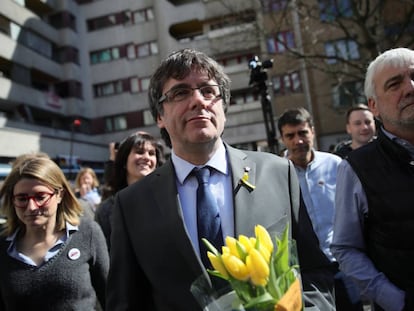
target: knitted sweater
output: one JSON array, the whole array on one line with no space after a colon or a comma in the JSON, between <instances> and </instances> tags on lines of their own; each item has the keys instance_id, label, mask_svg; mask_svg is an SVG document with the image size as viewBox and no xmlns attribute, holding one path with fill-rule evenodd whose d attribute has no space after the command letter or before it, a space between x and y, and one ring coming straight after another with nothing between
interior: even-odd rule
<instances>
[{"instance_id":1,"label":"knitted sweater","mask_svg":"<svg viewBox=\"0 0 414 311\"><path fill-rule=\"evenodd\" d=\"M112 230L111 229L112 215L112 211L115 205L115 202L114 195L112 195L102 202L96 210L95 215L95 221L100 225L106 239L108 250L110 250L110 238Z\"/></svg>"},{"instance_id":2,"label":"knitted sweater","mask_svg":"<svg viewBox=\"0 0 414 311\"><path fill-rule=\"evenodd\" d=\"M83 217L78 231L72 233L56 255L47 262L38 267L32 266L10 257L7 253L7 249L10 243L3 237L0 241L0 311L36 310L47 311L64 311L69 310L90 311L95 309L98 297L100 304L105 307L105 291L107 275L109 268L109 257L104 236L98 224L92 220Z\"/></svg>"}]
</instances>

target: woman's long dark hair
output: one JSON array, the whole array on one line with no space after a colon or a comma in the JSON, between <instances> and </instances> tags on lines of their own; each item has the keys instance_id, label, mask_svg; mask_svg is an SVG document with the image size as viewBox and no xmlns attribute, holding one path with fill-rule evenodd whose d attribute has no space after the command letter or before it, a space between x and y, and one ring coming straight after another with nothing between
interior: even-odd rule
<instances>
[{"instance_id":1,"label":"woman's long dark hair","mask_svg":"<svg viewBox=\"0 0 414 311\"><path fill-rule=\"evenodd\" d=\"M165 162L164 148L162 144L150 134L145 132L140 131L130 135L120 143L116 156L113 170L111 178L109 180L109 184L112 189L113 193L115 193L124 188L128 186L127 181L127 163L128 157L132 149L136 147L144 147L145 143L149 143L155 148L156 152L157 167L161 165Z\"/></svg>"}]
</instances>

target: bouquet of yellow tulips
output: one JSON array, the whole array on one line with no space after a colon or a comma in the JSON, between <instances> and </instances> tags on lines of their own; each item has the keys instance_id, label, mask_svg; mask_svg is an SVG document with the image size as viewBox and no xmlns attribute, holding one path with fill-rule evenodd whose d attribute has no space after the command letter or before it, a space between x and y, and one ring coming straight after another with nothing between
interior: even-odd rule
<instances>
[{"instance_id":1,"label":"bouquet of yellow tulips","mask_svg":"<svg viewBox=\"0 0 414 311\"><path fill-rule=\"evenodd\" d=\"M298 276L298 265L290 265L292 260L288 235L288 225L284 231L281 238L275 238L276 248L267 230L258 224L255 228L255 237L248 237L241 234L237 239L227 236L221 254L208 240L202 239L209 249L208 256L214 270L208 270L209 274L219 277L228 281L238 297L239 302L245 310L270 311L298 311L303 310L301 285Z\"/></svg>"}]
</instances>

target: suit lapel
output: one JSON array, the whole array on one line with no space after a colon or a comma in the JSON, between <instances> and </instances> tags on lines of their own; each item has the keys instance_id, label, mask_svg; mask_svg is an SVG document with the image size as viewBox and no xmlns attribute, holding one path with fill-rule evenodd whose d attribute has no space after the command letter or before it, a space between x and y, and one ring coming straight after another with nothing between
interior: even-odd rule
<instances>
[{"instance_id":1,"label":"suit lapel","mask_svg":"<svg viewBox=\"0 0 414 311\"><path fill-rule=\"evenodd\" d=\"M248 158L246 153L242 151L226 145L229 157L232 172L233 194L235 233L236 238L240 234L246 234L245 229L253 230L255 224L251 210L254 206L254 197L253 192L249 192L249 190L243 186L239 186L239 182L243 176L246 167L250 168L249 174L249 182L254 185L256 182L256 163Z\"/></svg>"},{"instance_id":2,"label":"suit lapel","mask_svg":"<svg viewBox=\"0 0 414 311\"><path fill-rule=\"evenodd\" d=\"M156 207L160 209L162 215L168 219L168 226L165 230L167 235L171 236L171 243L175 243L178 250L181 253L180 260L184 259L188 261L188 267L190 267L197 276L202 275L203 265L199 259L197 254L194 249L185 226L182 210L176 185L176 174L171 160L168 161L161 167L155 171L155 175L152 181L151 187L156 203ZM203 273L207 273L205 270Z\"/></svg>"}]
</instances>

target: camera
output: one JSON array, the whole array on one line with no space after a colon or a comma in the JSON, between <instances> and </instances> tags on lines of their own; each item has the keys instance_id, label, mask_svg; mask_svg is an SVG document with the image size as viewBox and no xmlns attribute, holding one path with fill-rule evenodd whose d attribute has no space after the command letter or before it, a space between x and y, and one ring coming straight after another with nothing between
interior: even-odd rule
<instances>
[{"instance_id":1,"label":"camera","mask_svg":"<svg viewBox=\"0 0 414 311\"><path fill-rule=\"evenodd\" d=\"M249 85L254 85L260 88L266 87L265 86L265 81L266 81L268 77L267 76L266 69L274 67L273 66L273 59L266 60L262 62L260 60L258 56L254 56L249 62L249 67L251 71L250 80Z\"/></svg>"},{"instance_id":2,"label":"camera","mask_svg":"<svg viewBox=\"0 0 414 311\"><path fill-rule=\"evenodd\" d=\"M258 70L272 68L273 66L273 59L266 60L263 62L260 61L258 56L254 56L249 62L249 68L252 70Z\"/></svg>"}]
</instances>

